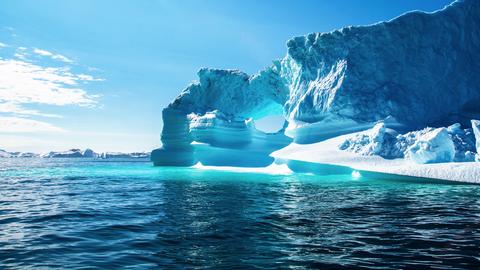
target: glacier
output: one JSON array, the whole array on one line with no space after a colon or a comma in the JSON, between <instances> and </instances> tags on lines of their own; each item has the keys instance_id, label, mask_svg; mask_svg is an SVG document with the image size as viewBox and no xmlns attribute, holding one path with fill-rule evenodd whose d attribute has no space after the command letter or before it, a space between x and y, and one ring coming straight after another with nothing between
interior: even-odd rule
<instances>
[{"instance_id":1,"label":"glacier","mask_svg":"<svg viewBox=\"0 0 480 270\"><path fill-rule=\"evenodd\" d=\"M288 40L286 56L253 76L240 71L203 68L198 71L198 80L185 88L176 99L162 110L163 128L161 135L162 147L152 151L151 159L157 166L191 166L198 163L207 166L265 167L274 162L292 164L298 161L325 162L320 158L308 158L325 153L312 146L326 141L338 143L332 151L338 156L354 154L360 159L371 155L387 160L401 160L419 164L472 162L479 159L479 122L471 119L480 119L480 17L480 0L457 0L443 9L431 13L416 11L410 12L388 21L365 26L350 26L327 33L313 33ZM255 128L255 121L266 116L282 114L285 119L284 127L276 133L265 133ZM298 146L304 155L300 156L291 153Z\"/></svg>"}]
</instances>

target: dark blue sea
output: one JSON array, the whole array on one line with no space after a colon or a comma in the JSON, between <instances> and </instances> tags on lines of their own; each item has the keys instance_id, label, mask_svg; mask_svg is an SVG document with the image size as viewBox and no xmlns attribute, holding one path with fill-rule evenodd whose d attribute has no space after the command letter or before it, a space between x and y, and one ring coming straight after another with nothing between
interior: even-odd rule
<instances>
[{"instance_id":1,"label":"dark blue sea","mask_svg":"<svg viewBox=\"0 0 480 270\"><path fill-rule=\"evenodd\" d=\"M219 171L183 168L153 167L149 162L123 161L98 161L79 159L2 159L0 163L0 269L255 269L311 268L322 269L480 269L480 186L417 181L389 180L362 177L355 179L350 175L319 176L304 174L283 175Z\"/></svg>"}]
</instances>

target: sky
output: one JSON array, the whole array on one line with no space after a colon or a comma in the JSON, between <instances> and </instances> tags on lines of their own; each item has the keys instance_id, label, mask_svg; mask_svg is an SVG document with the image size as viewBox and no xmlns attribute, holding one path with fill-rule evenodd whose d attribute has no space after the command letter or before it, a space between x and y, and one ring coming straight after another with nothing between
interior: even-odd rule
<instances>
[{"instance_id":1,"label":"sky","mask_svg":"<svg viewBox=\"0 0 480 270\"><path fill-rule=\"evenodd\" d=\"M369 24L390 19L410 10L434 11L448 5L451 0L282 0L228 0L150 0L138 1L114 0L1 0L0 5L0 148L9 151L31 151L35 152L58 151L73 148L91 148L96 151L149 151L159 146L162 125L161 112L187 85L196 79L196 72L202 67L237 69L253 74L271 64L272 60L282 58L286 52L286 41L292 37L313 32L325 32L346 26ZM274 129L280 124L270 119L257 124L264 130Z\"/></svg>"}]
</instances>

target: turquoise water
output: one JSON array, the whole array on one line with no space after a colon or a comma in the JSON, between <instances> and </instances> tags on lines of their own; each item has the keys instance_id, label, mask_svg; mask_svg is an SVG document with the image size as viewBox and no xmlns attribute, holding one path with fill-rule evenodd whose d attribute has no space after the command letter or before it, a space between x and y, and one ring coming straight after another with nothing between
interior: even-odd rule
<instances>
[{"instance_id":1,"label":"turquoise water","mask_svg":"<svg viewBox=\"0 0 480 270\"><path fill-rule=\"evenodd\" d=\"M133 268L137 269L170 268L174 265L178 268L294 268L351 269L355 267L388 269L436 267L442 269L478 269L480 262L480 186L397 181L388 181L365 177L355 180L349 175L318 176L305 174L276 175L161 167L152 167L150 163L127 161L111 162L76 159L4 159L0 161L0 269L104 268Z\"/></svg>"}]
</instances>

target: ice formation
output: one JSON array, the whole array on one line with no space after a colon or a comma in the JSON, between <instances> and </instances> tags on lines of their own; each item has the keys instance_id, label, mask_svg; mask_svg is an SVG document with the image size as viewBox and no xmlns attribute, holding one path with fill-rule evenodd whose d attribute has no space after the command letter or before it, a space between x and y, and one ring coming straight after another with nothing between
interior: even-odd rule
<instances>
[{"instance_id":1,"label":"ice formation","mask_svg":"<svg viewBox=\"0 0 480 270\"><path fill-rule=\"evenodd\" d=\"M386 128L384 123L380 122L371 129L351 136L343 141L339 146L340 150L352 152L367 156L377 155L389 159L402 158L409 159L421 164L430 163L449 162L453 161L458 162L470 162L475 160L475 139L471 128L463 129L459 123L454 124L446 128L426 128L421 130L409 132L405 134L400 134L396 131L392 129Z\"/></svg>"},{"instance_id":2,"label":"ice formation","mask_svg":"<svg viewBox=\"0 0 480 270\"><path fill-rule=\"evenodd\" d=\"M134 152L130 153L114 152L108 152L98 153L88 148L84 150L78 149L72 149L65 151L51 151L47 153L40 155L35 155L31 157L37 157L39 156L43 158L97 158L101 159L124 158L150 158L150 153L146 152ZM27 155L23 157L28 157Z\"/></svg>"},{"instance_id":3,"label":"ice formation","mask_svg":"<svg viewBox=\"0 0 480 270\"><path fill-rule=\"evenodd\" d=\"M125 158L129 158L127 159L134 158L150 158L150 153L146 152L134 152L130 153L116 152L104 152L96 155L97 158L106 159Z\"/></svg>"},{"instance_id":4,"label":"ice formation","mask_svg":"<svg viewBox=\"0 0 480 270\"><path fill-rule=\"evenodd\" d=\"M417 163L421 164L434 163L452 162L454 160L455 152L455 148L452 140L445 128L438 128L424 135L411 147L408 150L410 158Z\"/></svg>"},{"instance_id":5,"label":"ice formation","mask_svg":"<svg viewBox=\"0 0 480 270\"><path fill-rule=\"evenodd\" d=\"M0 158L10 158L11 156L12 155L8 152L4 150L0 149Z\"/></svg>"},{"instance_id":6,"label":"ice formation","mask_svg":"<svg viewBox=\"0 0 480 270\"><path fill-rule=\"evenodd\" d=\"M472 148L473 133L479 138L478 124L469 130L470 120L480 117L480 52L480 0L458 0L442 10L430 13L416 11L405 14L390 21L367 26L353 26L326 33L315 33L293 38L287 42L287 55L282 59L274 62L272 66L252 76L236 70L201 69L198 73L199 81L188 86L163 112L162 148L152 151L152 161L157 165L190 166L199 162L205 165L238 166L267 166L272 160L271 153L289 145L291 140L296 144L312 144L355 132L357 137L343 140L341 148L360 155L374 155L389 159L408 159L423 163L457 161L472 161L478 149ZM268 134L255 129L255 120L278 113L285 115L285 128L276 133ZM373 128L363 133L356 133Z\"/></svg>"},{"instance_id":7,"label":"ice formation","mask_svg":"<svg viewBox=\"0 0 480 270\"><path fill-rule=\"evenodd\" d=\"M471 120L472 124L472 128L475 136L476 144L477 155L476 156L476 161L479 161L480 163L480 120Z\"/></svg>"},{"instance_id":8,"label":"ice formation","mask_svg":"<svg viewBox=\"0 0 480 270\"><path fill-rule=\"evenodd\" d=\"M152 151L152 159L156 165L167 165L190 166L198 162L207 165L262 167L270 164L274 161L268 154L289 144L291 140L285 136L283 129L276 133L265 133L255 129L254 120L269 115L282 113L282 105L285 101L288 94L288 88L281 82L281 78L278 73L278 66L274 66L254 76L249 76L241 71L231 70L202 69L198 72L199 82L189 85L172 104L163 110L162 114L164 123L162 134L162 148Z\"/></svg>"},{"instance_id":9,"label":"ice formation","mask_svg":"<svg viewBox=\"0 0 480 270\"><path fill-rule=\"evenodd\" d=\"M96 154L90 149L83 150L79 149L70 149L70 150L58 152L54 151L44 154L41 155L41 157L46 158L81 158L86 157L91 158L96 157Z\"/></svg>"}]
</instances>

